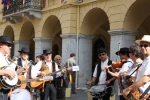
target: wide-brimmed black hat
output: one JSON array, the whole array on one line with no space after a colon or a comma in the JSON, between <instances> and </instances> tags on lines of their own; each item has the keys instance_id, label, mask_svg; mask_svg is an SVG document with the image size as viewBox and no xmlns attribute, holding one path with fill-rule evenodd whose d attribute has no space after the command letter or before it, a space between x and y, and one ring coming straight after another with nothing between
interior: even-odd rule
<instances>
[{"instance_id":1,"label":"wide-brimmed black hat","mask_svg":"<svg viewBox=\"0 0 150 100\"><path fill-rule=\"evenodd\" d=\"M129 48L125 47L122 48L114 54L118 55L120 53L130 53Z\"/></svg>"},{"instance_id":2,"label":"wide-brimmed black hat","mask_svg":"<svg viewBox=\"0 0 150 100\"><path fill-rule=\"evenodd\" d=\"M6 36L0 36L0 43L8 43L13 44L12 41L12 39L10 37Z\"/></svg>"},{"instance_id":3,"label":"wide-brimmed black hat","mask_svg":"<svg viewBox=\"0 0 150 100\"><path fill-rule=\"evenodd\" d=\"M26 53L31 54L29 50L27 48L23 47L20 51L17 52L22 53Z\"/></svg>"},{"instance_id":4,"label":"wide-brimmed black hat","mask_svg":"<svg viewBox=\"0 0 150 100\"><path fill-rule=\"evenodd\" d=\"M49 49L45 50L43 50L43 54L52 54L51 50Z\"/></svg>"},{"instance_id":5,"label":"wide-brimmed black hat","mask_svg":"<svg viewBox=\"0 0 150 100\"><path fill-rule=\"evenodd\" d=\"M107 51L105 49L101 47L101 48L98 49L97 53L99 54Z\"/></svg>"}]
</instances>

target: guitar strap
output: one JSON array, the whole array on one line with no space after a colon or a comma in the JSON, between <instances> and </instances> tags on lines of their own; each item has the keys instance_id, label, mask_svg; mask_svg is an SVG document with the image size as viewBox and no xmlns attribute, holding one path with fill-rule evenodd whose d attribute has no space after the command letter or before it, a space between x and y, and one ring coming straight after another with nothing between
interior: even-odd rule
<instances>
[{"instance_id":1,"label":"guitar strap","mask_svg":"<svg viewBox=\"0 0 150 100\"><path fill-rule=\"evenodd\" d=\"M144 97L149 91L150 89L150 84L148 87L140 97L140 99Z\"/></svg>"},{"instance_id":2,"label":"guitar strap","mask_svg":"<svg viewBox=\"0 0 150 100\"><path fill-rule=\"evenodd\" d=\"M138 63L136 70L133 71L135 72L132 72L129 76L128 75L126 79L128 79L139 69L142 64L143 63L139 64Z\"/></svg>"}]
</instances>

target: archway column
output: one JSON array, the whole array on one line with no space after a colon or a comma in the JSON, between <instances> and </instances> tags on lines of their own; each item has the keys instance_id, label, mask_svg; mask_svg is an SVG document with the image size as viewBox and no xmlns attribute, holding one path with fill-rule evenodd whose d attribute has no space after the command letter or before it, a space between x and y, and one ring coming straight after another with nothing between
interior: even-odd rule
<instances>
[{"instance_id":1,"label":"archway column","mask_svg":"<svg viewBox=\"0 0 150 100\"><path fill-rule=\"evenodd\" d=\"M120 29L116 30L109 30L108 32L110 35L110 56L111 60L116 61L116 55L115 54L117 50L118 52L118 45L120 42L120 48L125 47L131 47L129 46L133 44L134 43L135 43L136 36L135 36L137 33L137 31L133 31L127 30Z\"/></svg>"},{"instance_id":2,"label":"archway column","mask_svg":"<svg viewBox=\"0 0 150 100\"><path fill-rule=\"evenodd\" d=\"M14 54L15 56L19 56L19 52L17 51L21 50L22 47L24 47L28 49L29 49L29 47L30 41L19 40L15 40L14 43Z\"/></svg>"},{"instance_id":3,"label":"archway column","mask_svg":"<svg viewBox=\"0 0 150 100\"><path fill-rule=\"evenodd\" d=\"M33 39L35 42L35 57L39 55L43 54L43 50L48 49L52 50L52 43L53 39L47 38L33 38Z\"/></svg>"},{"instance_id":4,"label":"archway column","mask_svg":"<svg viewBox=\"0 0 150 100\"><path fill-rule=\"evenodd\" d=\"M64 34L59 36L63 37L62 38L62 60L65 64L68 58L69 58L71 53L75 53L76 55L76 62L78 63L80 71L79 69L79 71L77 75L77 81L78 79L77 84L76 82L78 88L84 88L86 87L85 82L86 84L86 79L91 79L92 71L92 42L93 36L85 35L78 35L78 39L76 34ZM78 40L78 49L77 46L77 38Z\"/></svg>"}]
</instances>

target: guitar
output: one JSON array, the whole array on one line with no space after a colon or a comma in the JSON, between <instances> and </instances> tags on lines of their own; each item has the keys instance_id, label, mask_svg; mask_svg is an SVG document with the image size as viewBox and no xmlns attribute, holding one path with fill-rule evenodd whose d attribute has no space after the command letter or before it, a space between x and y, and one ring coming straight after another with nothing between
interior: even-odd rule
<instances>
[{"instance_id":1,"label":"guitar","mask_svg":"<svg viewBox=\"0 0 150 100\"><path fill-rule=\"evenodd\" d=\"M18 88L24 88L22 89L26 88L27 84L27 82L32 82L36 81L36 82L49 81L50 77L51 76L46 75L48 76L41 77L34 79L27 79L23 76L25 75L19 75L18 83L16 85L20 87ZM39 88L40 88L40 87L39 86Z\"/></svg>"},{"instance_id":2,"label":"guitar","mask_svg":"<svg viewBox=\"0 0 150 100\"><path fill-rule=\"evenodd\" d=\"M42 88L43 87L43 83L44 85L46 81L44 80L42 81L38 81L30 82L30 86L33 88ZM67 68L63 68L58 71L57 71L50 73L50 71L48 70L44 70L44 71L47 77L48 76L52 76L59 72L60 72L64 69L71 70L73 68L69 67ZM49 82L51 82L51 81L49 77ZM37 78L40 79L40 77Z\"/></svg>"}]
</instances>

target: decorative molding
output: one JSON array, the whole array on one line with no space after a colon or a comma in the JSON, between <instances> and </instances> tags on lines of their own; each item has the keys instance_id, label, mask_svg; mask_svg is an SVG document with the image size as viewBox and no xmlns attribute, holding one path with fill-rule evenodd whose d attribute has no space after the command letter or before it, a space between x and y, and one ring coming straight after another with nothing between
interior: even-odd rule
<instances>
[{"instance_id":1,"label":"decorative molding","mask_svg":"<svg viewBox=\"0 0 150 100\"><path fill-rule=\"evenodd\" d=\"M93 39L95 37L93 35L89 35L79 34L61 34L60 37L64 39L65 38L72 38L77 39L75 38L80 38Z\"/></svg>"},{"instance_id":2,"label":"decorative molding","mask_svg":"<svg viewBox=\"0 0 150 100\"><path fill-rule=\"evenodd\" d=\"M108 32L111 36L116 35L135 35L139 32L137 31L127 30L121 29L118 29L114 30L109 30Z\"/></svg>"}]
</instances>

